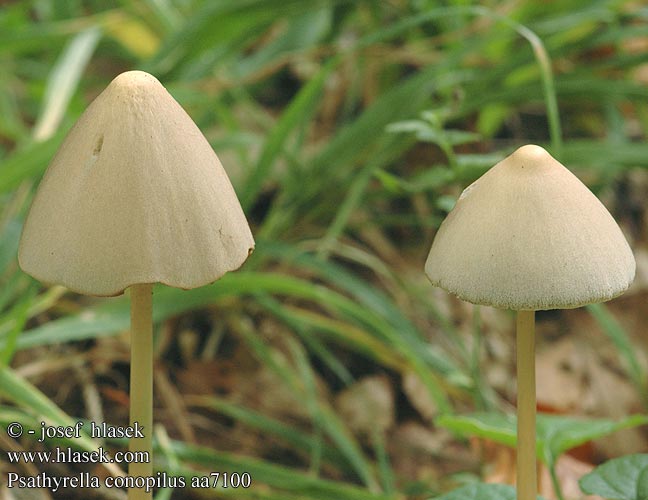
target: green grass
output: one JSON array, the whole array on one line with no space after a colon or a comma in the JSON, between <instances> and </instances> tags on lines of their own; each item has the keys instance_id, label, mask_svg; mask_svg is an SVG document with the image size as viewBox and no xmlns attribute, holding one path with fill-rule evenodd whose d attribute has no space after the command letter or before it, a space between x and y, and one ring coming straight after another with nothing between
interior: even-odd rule
<instances>
[{"instance_id":1,"label":"green grass","mask_svg":"<svg viewBox=\"0 0 648 500\"><path fill-rule=\"evenodd\" d=\"M243 269L210 286L186 292L160 287L155 291L155 320L160 334L202 311L216 312L225 333L294 392L308 414L308 424L299 427L236 401L218 397L200 399L200 408L281 442L287 457L272 458L239 456L170 439L159 430L160 469L187 475L217 466L254 469L258 486L244 493L251 498L321 499L325 498L396 499L415 489L420 499L440 491L443 481L427 480L421 489L412 478L399 477L383 435L363 441L334 409L331 395L370 374L384 373L397 385L414 373L437 414L506 406L502 396L489 389L480 373L478 352L442 305L435 302L421 270L435 230L463 187L520 144L538 142L585 178L595 192L612 192L629 171L648 168L648 89L634 73L647 58L630 48L646 27L647 9L610 1L570 0L546 7L536 2L470 4L458 1L247 0L243 1L155 0L95 2L41 0L9 3L0 10L0 248L0 352L3 361L0 420L49 418L62 422L70 418L87 418L80 404L69 405L18 375L32 357L67 349L84 355L128 329L128 306L124 298L93 300L38 284L19 270L15 257L22 223L36 186L63 137L88 104L121 71L140 68L156 75L199 125L228 170L257 240L257 249ZM635 354L629 333L604 305L589 310L608 337L637 392L645 395L646 373ZM222 497L236 492L206 491L207 497ZM483 329L483 322L473 319L473 332ZM281 343L261 325L280 333ZM180 498L178 491L159 498Z\"/></svg>"}]
</instances>

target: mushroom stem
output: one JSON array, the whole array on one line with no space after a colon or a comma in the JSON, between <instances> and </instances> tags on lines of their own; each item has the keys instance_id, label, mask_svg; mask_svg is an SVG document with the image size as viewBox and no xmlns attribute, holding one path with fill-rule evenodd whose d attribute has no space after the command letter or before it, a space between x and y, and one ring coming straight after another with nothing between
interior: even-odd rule
<instances>
[{"instance_id":1,"label":"mushroom stem","mask_svg":"<svg viewBox=\"0 0 648 500\"><path fill-rule=\"evenodd\" d=\"M143 460L139 463L133 461L129 466L129 476L134 477L140 476L147 477L152 476L152 388L153 366L152 302L152 284L139 284L130 286L131 298L131 366L130 389L130 425L134 426L137 422L145 438L132 438L129 442L129 451L137 453L148 452L148 460ZM128 492L128 500L147 500L152 498L152 493L143 489L131 488Z\"/></svg>"},{"instance_id":2,"label":"mushroom stem","mask_svg":"<svg viewBox=\"0 0 648 500\"><path fill-rule=\"evenodd\" d=\"M517 379L518 383L517 414L517 500L535 500L537 489L536 466L536 396L535 373L535 311L517 311Z\"/></svg>"}]
</instances>

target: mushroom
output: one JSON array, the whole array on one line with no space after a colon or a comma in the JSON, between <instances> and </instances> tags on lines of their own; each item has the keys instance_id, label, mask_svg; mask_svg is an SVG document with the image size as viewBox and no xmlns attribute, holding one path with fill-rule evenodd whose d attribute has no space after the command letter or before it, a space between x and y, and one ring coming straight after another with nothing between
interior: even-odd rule
<instances>
[{"instance_id":1,"label":"mushroom","mask_svg":"<svg viewBox=\"0 0 648 500\"><path fill-rule=\"evenodd\" d=\"M634 279L635 263L632 252L620 229L608 211L583 183L541 147L527 144L496 165L463 191L455 206L438 230L425 265L425 272L432 283L469 302L517 311L518 442L517 474L518 500L536 499L535 414L535 311L579 307L586 304L609 300L623 293Z\"/></svg>"},{"instance_id":2,"label":"mushroom","mask_svg":"<svg viewBox=\"0 0 648 500\"><path fill-rule=\"evenodd\" d=\"M154 76L140 71L130 71L117 76L90 105L70 131L49 166L36 193L24 226L19 247L19 264L23 270L42 282L63 285L76 292L97 296L116 296L130 288L131 304L131 425L138 421L146 438L130 440L130 451L151 451L152 417L152 284L159 283L185 289L203 286L240 267L254 248L254 241L248 224L226 172L206 139L192 120ZM153 467L150 463L130 464L131 476L151 476ZM129 498L151 498L144 491L130 489Z\"/></svg>"}]
</instances>

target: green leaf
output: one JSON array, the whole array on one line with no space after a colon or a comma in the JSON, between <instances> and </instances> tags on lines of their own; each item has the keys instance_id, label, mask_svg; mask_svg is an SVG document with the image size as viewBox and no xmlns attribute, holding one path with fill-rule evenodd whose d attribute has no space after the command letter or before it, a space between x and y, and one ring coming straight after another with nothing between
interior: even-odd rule
<instances>
[{"instance_id":1,"label":"green leaf","mask_svg":"<svg viewBox=\"0 0 648 500\"><path fill-rule=\"evenodd\" d=\"M451 380L459 385L466 384L467 378L449 357L445 356L433 346L426 342L422 334L402 312L386 295L349 273L339 266L315 258L306 253L296 252L286 245L263 242L263 252L304 268L319 275L336 289L342 289L349 293L358 307L353 306L349 309L340 310L343 316L352 317L373 332L374 336L397 354L404 357L421 378L428 388L431 396L442 411L450 411L450 406L446 396L430 369L442 375L445 380ZM327 307L328 299L323 297L318 302Z\"/></svg>"},{"instance_id":2,"label":"green leaf","mask_svg":"<svg viewBox=\"0 0 648 500\"><path fill-rule=\"evenodd\" d=\"M22 224L18 221L13 219L8 221L0 231L0 273L5 272L9 265L14 262L17 253L20 236L22 228Z\"/></svg>"},{"instance_id":3,"label":"green leaf","mask_svg":"<svg viewBox=\"0 0 648 500\"><path fill-rule=\"evenodd\" d=\"M14 305L7 315L13 318L13 327L5 338L4 346L0 353L0 364L4 366L9 364L15 352L16 348L17 339L23 328L28 318L29 309L36 294L37 289L34 282L30 281L26 291L20 299Z\"/></svg>"},{"instance_id":4,"label":"green leaf","mask_svg":"<svg viewBox=\"0 0 648 500\"><path fill-rule=\"evenodd\" d=\"M378 484L371 467L365 457L359 444L344 424L326 402L320 401L315 395L316 391L309 367L303 352L296 342L291 342L292 352L299 369L293 369L288 363L279 361L280 357L257 335L255 331L250 330L243 332L251 348L262 363L272 368L284 381L286 385L302 399L312 415L313 422L317 430L321 430L328 435L357 474L366 484L370 488L375 488ZM318 457L320 443L313 441ZM319 458L314 457L318 463Z\"/></svg>"},{"instance_id":5,"label":"green leaf","mask_svg":"<svg viewBox=\"0 0 648 500\"><path fill-rule=\"evenodd\" d=\"M34 128L34 138L39 141L43 141L52 137L58 129L63 118L70 100L78 86L81 77L99 41L101 32L97 26L91 26L74 37L67 46L54 67L48 79L45 94L42 111Z\"/></svg>"},{"instance_id":6,"label":"green leaf","mask_svg":"<svg viewBox=\"0 0 648 500\"><path fill-rule=\"evenodd\" d=\"M6 366L0 366L0 394L6 399L29 412L36 418L46 421L48 425L73 426L76 422L62 410L37 388L21 377L17 375L15 371ZM96 444L85 432L77 439L70 440L70 444L76 448L91 451L96 450ZM38 421L28 423L24 420L20 420L25 428L34 428Z\"/></svg>"},{"instance_id":7,"label":"green leaf","mask_svg":"<svg viewBox=\"0 0 648 500\"><path fill-rule=\"evenodd\" d=\"M305 352L298 342L288 339L290 349L297 366L297 372L304 385L303 397L306 405L311 413L316 427L321 427L347 459L352 467L370 490L375 491L379 486L373 470L360 445L345 423L327 403L319 400L316 396L315 377Z\"/></svg>"},{"instance_id":8,"label":"green leaf","mask_svg":"<svg viewBox=\"0 0 648 500\"><path fill-rule=\"evenodd\" d=\"M613 343L625 369L628 376L635 386L638 394L643 395L644 404L648 405L648 375L642 366L638 358L636 350L629 335L621 325L603 304L591 304L586 307L590 313L598 323L601 329Z\"/></svg>"},{"instance_id":9,"label":"green leaf","mask_svg":"<svg viewBox=\"0 0 648 500\"><path fill-rule=\"evenodd\" d=\"M386 128L387 132L395 133L410 132L415 133L416 138L420 141L441 145L450 145L454 146L477 141L482 137L477 133L454 129L444 129L441 124L434 126L422 120L407 120L390 124Z\"/></svg>"},{"instance_id":10,"label":"green leaf","mask_svg":"<svg viewBox=\"0 0 648 500\"><path fill-rule=\"evenodd\" d=\"M255 72L259 72L264 68L276 63L282 57L308 49L324 38L331 28L333 12L331 6L324 5L318 8L300 13L288 20L289 24L282 34L249 56L235 62L235 66L233 70L233 76L242 80Z\"/></svg>"},{"instance_id":11,"label":"green leaf","mask_svg":"<svg viewBox=\"0 0 648 500\"><path fill-rule=\"evenodd\" d=\"M364 488L344 482L318 478L297 469L284 466L253 458L217 451L204 447L192 445L172 440L173 449L182 465L177 468L166 468L173 475L182 474L187 477L196 476L196 470L185 465L191 463L213 470L219 470L236 472L244 471L249 473L253 479L253 486L264 484L271 487L288 492L299 492L305 498L316 500L331 500L335 499L354 500L393 500L393 496L379 493L373 493ZM161 466L166 460L162 457Z\"/></svg>"},{"instance_id":12,"label":"green leaf","mask_svg":"<svg viewBox=\"0 0 648 500\"><path fill-rule=\"evenodd\" d=\"M475 436L489 439L508 446L514 447L516 443L516 416L496 413L477 413L470 415L442 416L436 419L435 424L452 431L463 437Z\"/></svg>"},{"instance_id":13,"label":"green leaf","mask_svg":"<svg viewBox=\"0 0 648 500\"><path fill-rule=\"evenodd\" d=\"M641 471L638 478L637 483L637 499L644 500L648 499L648 467L644 467Z\"/></svg>"},{"instance_id":14,"label":"green leaf","mask_svg":"<svg viewBox=\"0 0 648 500\"><path fill-rule=\"evenodd\" d=\"M493 103L495 104L485 105L479 112L476 127L479 133L485 137L489 138L496 134L501 127L511 111L510 107L501 103Z\"/></svg>"},{"instance_id":15,"label":"green leaf","mask_svg":"<svg viewBox=\"0 0 648 500\"><path fill-rule=\"evenodd\" d=\"M516 500L516 489L512 486L508 485L496 484L476 483L467 485L440 496L434 498L434 500ZM543 498L539 496L536 498L540 499Z\"/></svg>"},{"instance_id":16,"label":"green leaf","mask_svg":"<svg viewBox=\"0 0 648 500\"><path fill-rule=\"evenodd\" d=\"M579 482L582 491L587 494L601 496L610 500L646 500L648 496L648 454L635 454L607 461L588 474L582 477Z\"/></svg>"},{"instance_id":17,"label":"green leaf","mask_svg":"<svg viewBox=\"0 0 648 500\"><path fill-rule=\"evenodd\" d=\"M539 458L549 465L553 464L562 453L589 441L609 435L622 429L639 426L648 423L648 415L635 415L616 421L601 419L586 419L553 415L537 414L537 453ZM495 413L477 413L472 415L456 416L441 416L436 421L437 425L453 431L462 436L476 436L486 438L511 447L515 446L517 441L515 416Z\"/></svg>"},{"instance_id":18,"label":"green leaf","mask_svg":"<svg viewBox=\"0 0 648 500\"><path fill-rule=\"evenodd\" d=\"M638 415L630 416L618 421L606 420L589 420L550 415L544 415L538 421L538 438L545 443L544 453L547 463L554 461L563 453L586 442L612 434L623 429L634 427L648 423L648 415Z\"/></svg>"},{"instance_id":19,"label":"green leaf","mask_svg":"<svg viewBox=\"0 0 648 500\"><path fill-rule=\"evenodd\" d=\"M35 178L43 172L63 139L65 130L62 129L57 131L53 137L43 142L30 141L18 147L7 157L2 159L0 171L0 193L4 193L9 192L14 189L23 181L27 179Z\"/></svg>"},{"instance_id":20,"label":"green leaf","mask_svg":"<svg viewBox=\"0 0 648 500\"><path fill-rule=\"evenodd\" d=\"M274 437L302 452L306 452L318 445L315 438L309 434L300 430L293 425L289 425L266 415L216 396L196 397L193 401L194 405L217 410L220 414L225 415L253 429L260 431L265 435ZM337 449L325 443L322 449L322 456L331 464L345 463L344 458Z\"/></svg>"},{"instance_id":21,"label":"green leaf","mask_svg":"<svg viewBox=\"0 0 648 500\"><path fill-rule=\"evenodd\" d=\"M283 150L290 134L302 121L313 113L318 102L322 91L331 73L339 63L335 60L322 67L319 71L299 92L286 109L268 136L255 169L249 176L245 184L243 192L239 195L242 207L247 208L252 204L262 186L264 180L269 176L273 166Z\"/></svg>"}]
</instances>

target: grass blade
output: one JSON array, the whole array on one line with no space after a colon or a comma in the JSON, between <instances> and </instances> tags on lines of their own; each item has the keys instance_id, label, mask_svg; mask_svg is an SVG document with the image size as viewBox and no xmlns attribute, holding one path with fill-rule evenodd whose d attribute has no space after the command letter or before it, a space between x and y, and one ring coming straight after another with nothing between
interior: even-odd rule
<instances>
[{"instance_id":1,"label":"grass blade","mask_svg":"<svg viewBox=\"0 0 648 500\"><path fill-rule=\"evenodd\" d=\"M642 367L636 354L636 350L625 330L603 304L591 304L586 306L587 309L597 322L602 330L615 346L624 366L626 372L629 378L633 383L638 393L642 397L644 406L648 409L648 375Z\"/></svg>"},{"instance_id":2,"label":"grass blade","mask_svg":"<svg viewBox=\"0 0 648 500\"><path fill-rule=\"evenodd\" d=\"M101 33L98 27L93 26L77 34L66 47L63 53L55 65L47 82L43 107L33 132L34 139L39 142L48 139L54 135L65 113L70 100L78 84L82 74L90 59L99 41Z\"/></svg>"}]
</instances>

